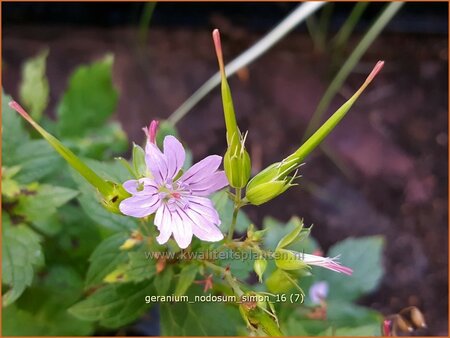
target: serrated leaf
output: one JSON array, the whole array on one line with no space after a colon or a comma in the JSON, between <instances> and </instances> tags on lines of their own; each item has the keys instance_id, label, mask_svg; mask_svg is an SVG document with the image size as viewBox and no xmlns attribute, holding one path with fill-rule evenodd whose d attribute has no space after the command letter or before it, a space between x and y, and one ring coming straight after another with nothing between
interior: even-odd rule
<instances>
[{"instance_id":1,"label":"serrated leaf","mask_svg":"<svg viewBox=\"0 0 450 338\"><path fill-rule=\"evenodd\" d=\"M92 323L80 320L76 318L67 312L67 308L73 304L83 294L83 282L78 272L72 267L61 265L53 265L33 283L33 286L26 290L22 297L14 304L3 311L3 335L14 336L20 335L63 336L68 336L91 335L94 329Z\"/></svg>"},{"instance_id":2,"label":"serrated leaf","mask_svg":"<svg viewBox=\"0 0 450 338\"><path fill-rule=\"evenodd\" d=\"M136 284L132 283L116 284L109 284L99 289L87 298L71 307L68 312L80 319L88 321L97 321L102 325L109 328L117 328L125 325L139 318L151 305L144 302L145 296L154 294L154 287L147 281Z\"/></svg>"},{"instance_id":3,"label":"serrated leaf","mask_svg":"<svg viewBox=\"0 0 450 338\"><path fill-rule=\"evenodd\" d=\"M318 269L312 273L316 280L326 280L331 286L329 293L328 298L332 300L353 300L376 289L383 275L384 271L382 263L382 253L384 242L382 236L371 236L373 237L354 238L350 238L338 243L331 247L327 255L333 257L340 255L339 259L342 264L353 269L353 275L347 276L323 269Z\"/></svg>"},{"instance_id":4,"label":"serrated leaf","mask_svg":"<svg viewBox=\"0 0 450 338\"><path fill-rule=\"evenodd\" d=\"M7 104L12 100L10 96L5 94L2 90L2 150L2 166L11 166L15 165L10 163L9 158L15 153L17 148L22 144L27 142L29 139L29 135L28 133L22 124L22 120Z\"/></svg>"},{"instance_id":5,"label":"serrated leaf","mask_svg":"<svg viewBox=\"0 0 450 338\"><path fill-rule=\"evenodd\" d=\"M174 295L177 296L181 296L185 294L188 289L192 284L198 272L198 266L194 265L189 265L187 266L186 266L181 270L179 274L179 278L175 289Z\"/></svg>"},{"instance_id":6,"label":"serrated leaf","mask_svg":"<svg viewBox=\"0 0 450 338\"><path fill-rule=\"evenodd\" d=\"M118 233L107 238L99 244L92 254L89 260L91 263L87 272L86 279L86 287L90 287L102 283L105 277L110 273L116 269L116 267L127 262L128 260L128 252L120 250L120 247L129 236L127 233Z\"/></svg>"},{"instance_id":7,"label":"serrated leaf","mask_svg":"<svg viewBox=\"0 0 450 338\"><path fill-rule=\"evenodd\" d=\"M22 80L19 91L21 100L26 108L30 111L30 114L34 119L39 120L48 104L49 96L49 86L46 74L46 62L48 54L48 50L44 50L34 57L25 62L22 68Z\"/></svg>"},{"instance_id":8,"label":"serrated leaf","mask_svg":"<svg viewBox=\"0 0 450 338\"><path fill-rule=\"evenodd\" d=\"M58 207L62 206L76 196L78 192L71 189L44 184L39 186L37 190L20 196L17 205L14 209L14 213L24 216L26 220L33 223L37 220L37 223L44 221L56 213Z\"/></svg>"},{"instance_id":9,"label":"serrated leaf","mask_svg":"<svg viewBox=\"0 0 450 338\"><path fill-rule=\"evenodd\" d=\"M171 303L165 302L160 304L160 313L161 335L170 336L236 336L239 331L243 326L243 322L237 307L225 302L196 302L192 303L184 302L177 302ZM195 295L204 295L201 287L196 288L191 288L188 295L189 299L194 299Z\"/></svg>"},{"instance_id":10,"label":"serrated leaf","mask_svg":"<svg viewBox=\"0 0 450 338\"><path fill-rule=\"evenodd\" d=\"M88 65L77 68L70 77L68 89L64 95L57 109L57 113L59 118L58 125L59 135L67 137L76 137L85 135L87 131L103 125L108 118L112 115L116 108L118 96L112 82L112 71L113 57L109 55L101 60Z\"/></svg>"},{"instance_id":11,"label":"serrated leaf","mask_svg":"<svg viewBox=\"0 0 450 338\"><path fill-rule=\"evenodd\" d=\"M131 217L125 216L108 211L101 203L97 193L93 187L86 182L78 173L72 171L72 177L79 189L81 193L77 198L82 208L91 220L96 224L108 229L115 231L127 231L137 229L137 220ZM98 170L99 174L107 179L113 180L118 176L124 175L128 172L117 161L110 165L102 165L95 161L88 161L89 165L97 171ZM120 182L123 180L116 180Z\"/></svg>"},{"instance_id":12,"label":"serrated leaf","mask_svg":"<svg viewBox=\"0 0 450 338\"><path fill-rule=\"evenodd\" d=\"M154 261L146 257L146 251L141 249L137 251L128 253L128 257L129 261L127 268L126 273L129 279L135 282L139 282L144 280L148 280L154 277L156 273L156 268L155 261Z\"/></svg>"},{"instance_id":13,"label":"serrated leaf","mask_svg":"<svg viewBox=\"0 0 450 338\"><path fill-rule=\"evenodd\" d=\"M18 299L27 287L31 285L33 278L35 268L43 264L43 256L40 243L40 238L35 232L25 225L22 224L13 226L4 223L2 227L2 282L10 288L2 295L3 306L8 306Z\"/></svg>"},{"instance_id":14,"label":"serrated leaf","mask_svg":"<svg viewBox=\"0 0 450 338\"><path fill-rule=\"evenodd\" d=\"M10 166L19 165L21 169L14 178L19 182L25 184L42 179L59 170L63 167L63 162L50 146L45 140L34 140L19 144L12 153L11 151L8 157L1 157L5 160L4 164Z\"/></svg>"}]
</instances>

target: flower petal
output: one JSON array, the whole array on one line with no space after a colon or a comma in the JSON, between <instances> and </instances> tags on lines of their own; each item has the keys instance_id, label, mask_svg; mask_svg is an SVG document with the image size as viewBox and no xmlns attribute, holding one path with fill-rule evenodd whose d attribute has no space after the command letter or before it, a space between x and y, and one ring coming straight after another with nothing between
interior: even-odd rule
<instances>
[{"instance_id":1,"label":"flower petal","mask_svg":"<svg viewBox=\"0 0 450 338\"><path fill-rule=\"evenodd\" d=\"M145 217L149 215L154 213L158 208L161 202L158 193L150 195L140 196L135 195L124 200L119 204L119 208L122 213L129 216L140 218Z\"/></svg>"},{"instance_id":2,"label":"flower petal","mask_svg":"<svg viewBox=\"0 0 450 338\"><path fill-rule=\"evenodd\" d=\"M158 209L156 213L154 222L160 232L159 236L155 238L157 240L159 244L165 244L169 239L172 234L171 224L172 222L172 218L170 213L166 205L162 204Z\"/></svg>"},{"instance_id":3,"label":"flower petal","mask_svg":"<svg viewBox=\"0 0 450 338\"><path fill-rule=\"evenodd\" d=\"M206 177L202 180L198 182L194 183L188 185L188 189L195 195L200 196L207 196L223 188L229 184L228 180L224 171L218 171Z\"/></svg>"},{"instance_id":4,"label":"flower petal","mask_svg":"<svg viewBox=\"0 0 450 338\"><path fill-rule=\"evenodd\" d=\"M133 195L151 195L155 193L158 189L155 183L152 179L148 178L142 178L138 180L129 180L123 183L123 186L126 191Z\"/></svg>"},{"instance_id":5,"label":"flower petal","mask_svg":"<svg viewBox=\"0 0 450 338\"><path fill-rule=\"evenodd\" d=\"M174 178L182 167L184 163L185 159L185 151L182 145L174 136L169 135L164 138L164 154L167 160L168 171L168 175L170 178Z\"/></svg>"},{"instance_id":6,"label":"flower petal","mask_svg":"<svg viewBox=\"0 0 450 338\"><path fill-rule=\"evenodd\" d=\"M156 145L150 142L147 142L145 151L146 157L145 155L146 164L154 179L157 184L160 185L164 183L167 179L169 175L167 161L166 157L160 150Z\"/></svg>"},{"instance_id":7,"label":"flower petal","mask_svg":"<svg viewBox=\"0 0 450 338\"><path fill-rule=\"evenodd\" d=\"M216 242L222 240L224 237L222 233L218 227L212 222L203 215L192 209L189 208L183 211L189 219L192 225L193 234L200 239L204 241Z\"/></svg>"},{"instance_id":8,"label":"flower petal","mask_svg":"<svg viewBox=\"0 0 450 338\"><path fill-rule=\"evenodd\" d=\"M181 176L180 181L186 184L193 184L199 182L213 174L219 167L223 157L216 155L211 155L196 163Z\"/></svg>"},{"instance_id":9,"label":"flower petal","mask_svg":"<svg viewBox=\"0 0 450 338\"><path fill-rule=\"evenodd\" d=\"M190 196L187 198L188 202L188 208L194 211L199 214L210 222L218 226L219 226L221 222L219 218L219 215L212 202L212 201L207 198L203 197L195 196Z\"/></svg>"},{"instance_id":10,"label":"flower petal","mask_svg":"<svg viewBox=\"0 0 450 338\"><path fill-rule=\"evenodd\" d=\"M176 211L171 213L172 217L172 222L171 226L174 238L180 248L184 249L188 247L192 240L193 233L191 224L187 219L183 219L182 214L178 207Z\"/></svg>"}]
</instances>

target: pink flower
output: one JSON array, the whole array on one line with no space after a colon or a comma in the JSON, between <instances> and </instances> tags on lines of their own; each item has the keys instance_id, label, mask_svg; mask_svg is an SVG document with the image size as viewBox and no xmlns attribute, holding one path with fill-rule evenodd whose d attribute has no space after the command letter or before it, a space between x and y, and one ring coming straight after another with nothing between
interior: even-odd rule
<instances>
[{"instance_id":1,"label":"pink flower","mask_svg":"<svg viewBox=\"0 0 450 338\"><path fill-rule=\"evenodd\" d=\"M339 256L331 258L327 257L318 256L310 254L298 253L300 259L302 259L306 264L311 265L319 266L339 273L343 273L347 275L352 275L353 271L351 268L342 265L337 261Z\"/></svg>"},{"instance_id":2,"label":"pink flower","mask_svg":"<svg viewBox=\"0 0 450 338\"><path fill-rule=\"evenodd\" d=\"M173 136L166 136L164 140L164 153L155 145L156 123L152 123L148 131L148 140L146 146L146 165L152 176L139 179L126 181L122 186L133 196L121 201L119 208L123 214L139 218L156 213L154 222L160 232L157 238L158 243L163 244L167 242L172 235L180 248L188 247L194 235L202 240L214 242L223 239L223 235L218 227L221 222L212 202L207 196L227 186L228 182L224 171L217 171L222 161L222 157L215 155L209 156L194 165L180 176L179 173L185 161L185 150L179 141Z\"/></svg>"},{"instance_id":3,"label":"pink flower","mask_svg":"<svg viewBox=\"0 0 450 338\"><path fill-rule=\"evenodd\" d=\"M326 299L328 295L329 289L328 283L325 281L319 281L317 282L316 282L310 287L309 292L309 296L313 304L318 304L322 301Z\"/></svg>"}]
</instances>

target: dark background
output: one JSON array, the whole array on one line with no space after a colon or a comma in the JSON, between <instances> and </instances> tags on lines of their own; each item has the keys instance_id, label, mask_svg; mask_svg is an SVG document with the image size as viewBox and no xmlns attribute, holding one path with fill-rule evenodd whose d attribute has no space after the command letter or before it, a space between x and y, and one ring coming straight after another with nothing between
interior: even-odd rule
<instances>
[{"instance_id":1,"label":"dark background","mask_svg":"<svg viewBox=\"0 0 450 338\"><path fill-rule=\"evenodd\" d=\"M360 302L388 315L410 305L418 306L425 314L430 329L419 333L427 335L448 335L448 329L448 158L448 4L427 2L406 4L369 49L334 101L327 114L332 112L358 87L377 60L384 58L386 65L379 77L326 142L326 147L334 160L317 150L302 168L300 186L259 208L248 208L248 214L258 225L265 214L287 221L293 214L304 217L307 224L315 223L313 234L325 250L334 243L350 236L384 235L386 239L384 262L386 273L379 290ZM143 3L3 3L3 84L6 92L16 96L22 62L44 48L49 46L48 73L51 88L50 115L66 86L69 74L80 63L89 62L111 51L115 54L114 80L121 94L118 116L131 140L142 140L141 127L154 117L167 117L217 69L209 32L217 26L222 30L225 59L230 60L247 48L289 13L297 4L287 3L159 3L156 7L143 51L137 40L137 29ZM249 130L249 143L254 169L258 170L290 153L298 146L310 117L331 79L330 54L316 52L303 23L266 54L230 81L241 129ZM192 150L196 160L210 153L224 153L225 143L219 90L215 90L189 113L178 125L181 137ZM347 55L354 47L384 4L372 3L368 8L346 48ZM339 3L334 6L330 24L331 36L348 16L353 4Z\"/></svg>"}]
</instances>

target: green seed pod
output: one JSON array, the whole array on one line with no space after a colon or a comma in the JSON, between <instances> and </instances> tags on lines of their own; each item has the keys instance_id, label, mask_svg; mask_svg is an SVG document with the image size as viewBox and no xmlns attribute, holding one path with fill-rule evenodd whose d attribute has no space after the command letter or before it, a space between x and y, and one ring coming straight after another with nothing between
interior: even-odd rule
<instances>
[{"instance_id":1,"label":"green seed pod","mask_svg":"<svg viewBox=\"0 0 450 338\"><path fill-rule=\"evenodd\" d=\"M230 186L237 188L241 188L245 187L250 177L251 171L251 162L250 157L248 153L245 149L244 144L245 140L243 139L237 143L233 142L228 148L225 154L224 159L224 167Z\"/></svg>"},{"instance_id":2,"label":"green seed pod","mask_svg":"<svg viewBox=\"0 0 450 338\"><path fill-rule=\"evenodd\" d=\"M259 278L259 282L262 283L262 277L267 267L267 263L266 259L262 258L258 258L254 263L254 270L256 274L257 274Z\"/></svg>"}]
</instances>

